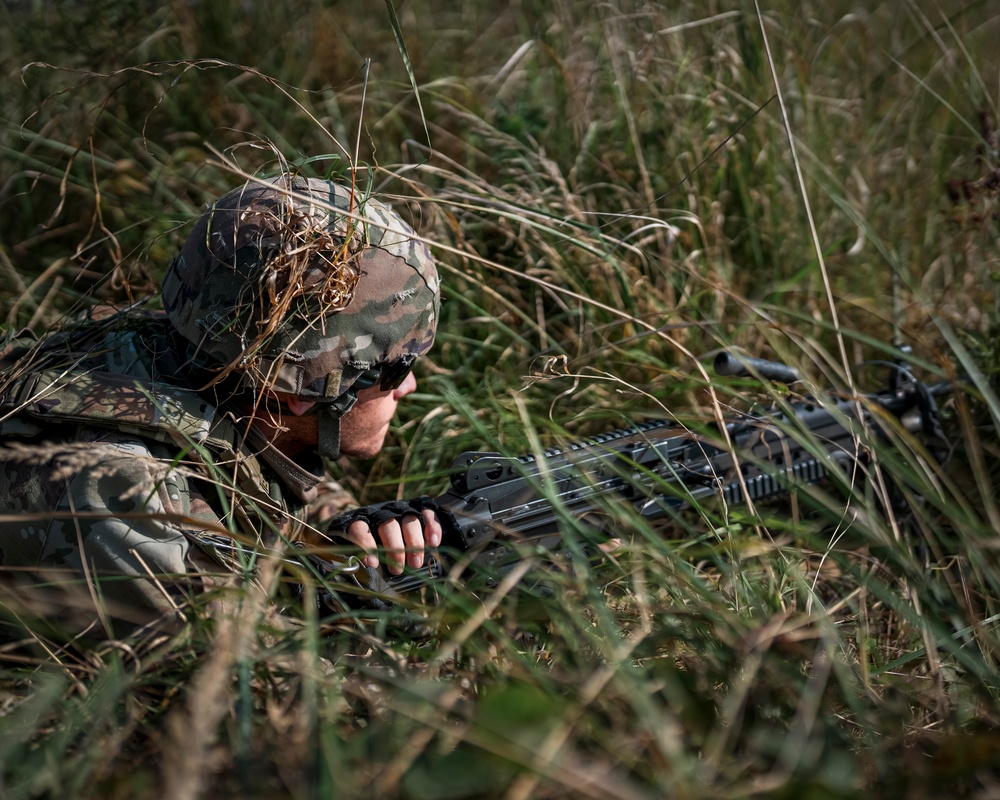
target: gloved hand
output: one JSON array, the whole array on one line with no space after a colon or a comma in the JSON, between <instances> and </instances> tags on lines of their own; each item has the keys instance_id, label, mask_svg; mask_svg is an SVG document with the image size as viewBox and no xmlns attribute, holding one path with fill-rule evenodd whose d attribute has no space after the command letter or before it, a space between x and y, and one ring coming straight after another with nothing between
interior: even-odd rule
<instances>
[{"instance_id":1,"label":"gloved hand","mask_svg":"<svg viewBox=\"0 0 1000 800\"><path fill-rule=\"evenodd\" d=\"M343 536L366 552L364 563L373 568L379 567L378 546L374 532L384 548L388 572L398 575L403 571L404 563L412 568L419 568L424 565L426 549L440 546L442 538L442 528L432 501L429 497L421 497L406 501L396 501L357 508L331 520L329 530L340 531Z\"/></svg>"}]
</instances>

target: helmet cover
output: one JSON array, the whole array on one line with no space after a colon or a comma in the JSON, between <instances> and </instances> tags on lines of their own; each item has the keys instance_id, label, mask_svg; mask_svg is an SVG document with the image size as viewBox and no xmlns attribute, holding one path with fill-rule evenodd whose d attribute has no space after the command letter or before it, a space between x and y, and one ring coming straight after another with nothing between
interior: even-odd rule
<instances>
[{"instance_id":1,"label":"helmet cover","mask_svg":"<svg viewBox=\"0 0 1000 800\"><path fill-rule=\"evenodd\" d=\"M258 391L279 391L314 400L348 399L355 381L370 369L423 354L433 343L439 311L439 279L429 247L415 239L415 231L386 205L374 199L361 197L350 187L319 179L283 176L248 183L220 199L197 223L161 282L164 309L174 328L191 346L192 360L225 375L235 371L243 386Z\"/></svg>"}]
</instances>

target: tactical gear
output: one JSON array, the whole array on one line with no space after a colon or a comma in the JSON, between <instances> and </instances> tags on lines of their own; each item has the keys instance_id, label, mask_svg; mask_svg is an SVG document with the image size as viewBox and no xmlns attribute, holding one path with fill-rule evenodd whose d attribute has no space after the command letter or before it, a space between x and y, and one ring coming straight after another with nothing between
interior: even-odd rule
<instances>
[{"instance_id":1,"label":"tactical gear","mask_svg":"<svg viewBox=\"0 0 1000 800\"><path fill-rule=\"evenodd\" d=\"M333 458L339 450L339 418L350 409L359 390L375 376L383 387L403 378L416 357L427 351L433 343L439 308L438 276L430 251L402 219L381 202L360 196L353 188L317 179L283 177L251 183L223 197L199 220L163 279L163 306L173 326L188 345L192 361L214 371L217 380L237 376L240 387L260 396L278 391L321 403L320 453Z\"/></svg>"}]
</instances>

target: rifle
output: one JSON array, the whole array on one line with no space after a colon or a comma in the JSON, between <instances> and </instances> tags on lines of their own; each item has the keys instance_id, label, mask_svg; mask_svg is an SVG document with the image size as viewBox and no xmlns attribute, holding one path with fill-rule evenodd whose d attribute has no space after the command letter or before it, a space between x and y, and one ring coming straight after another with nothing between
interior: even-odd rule
<instances>
[{"instance_id":1,"label":"rifle","mask_svg":"<svg viewBox=\"0 0 1000 800\"><path fill-rule=\"evenodd\" d=\"M470 561L496 576L515 556L514 543L520 541L553 551L561 546L560 526L566 515L601 521L608 503L628 503L647 521L669 516L716 496L730 506L747 504L815 484L838 472L846 476L854 465L868 461L863 428L885 437L893 424L918 436L936 460L941 460L947 444L941 430L935 398L952 390L951 381L927 385L916 379L903 362L876 362L889 368L889 379L884 390L853 397L830 392L822 398L806 396L732 416L721 426L712 422L699 433L668 419L654 420L571 443L568 447L511 458L495 452L465 452L454 461L448 490L434 499L377 504L361 510L366 513L413 513L412 508L433 507L445 531L441 549L421 570L410 569L386 580L393 593L404 594L443 577L458 560ZM789 384L798 381L797 371L783 364L721 352L713 363L717 375L746 376ZM331 563L330 578L343 574L343 567ZM345 529L350 520L341 521L334 529Z\"/></svg>"}]
</instances>

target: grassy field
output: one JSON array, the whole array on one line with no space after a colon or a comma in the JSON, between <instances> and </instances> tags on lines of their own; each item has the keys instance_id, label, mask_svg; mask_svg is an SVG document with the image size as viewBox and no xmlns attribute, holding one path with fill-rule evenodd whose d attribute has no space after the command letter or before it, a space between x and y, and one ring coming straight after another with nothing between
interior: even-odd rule
<instances>
[{"instance_id":1,"label":"grassy field","mask_svg":"<svg viewBox=\"0 0 1000 800\"><path fill-rule=\"evenodd\" d=\"M438 252L445 293L438 342L384 454L349 474L362 502L441 491L452 458L467 449L518 453L667 412L699 418L768 393L746 381L710 379L706 361L722 346L789 361L819 387L878 389L879 370L848 368L913 348L912 364L927 381L967 374L973 380L942 411L954 453L943 468L888 445L875 457L913 492L902 523L879 512L877 493L867 486L796 515L780 503L749 512L711 506L662 527L623 517L621 551L591 570L548 574L546 588L481 599L459 587L425 609L426 635L400 633L392 615L322 625L310 616L280 632L253 591L236 621L195 620L185 633L152 644L124 641L86 652L63 650L36 664L0 651L0 796L12 798L376 797L463 798L1000 797L1000 590L997 421L1000 144L1000 17L988 2L644 2L396 0L395 7L301 0L280 3L111 0L103 4L7 2L0 10L0 324L39 330L94 303L146 299L203 205L243 178L291 164L318 176L351 174L410 218Z\"/></svg>"}]
</instances>

